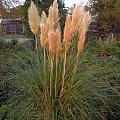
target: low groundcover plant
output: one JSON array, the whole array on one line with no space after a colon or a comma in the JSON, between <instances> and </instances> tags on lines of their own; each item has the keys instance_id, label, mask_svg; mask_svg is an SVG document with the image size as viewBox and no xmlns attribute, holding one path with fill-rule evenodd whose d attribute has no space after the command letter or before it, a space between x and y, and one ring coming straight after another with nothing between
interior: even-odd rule
<instances>
[{"instance_id":1,"label":"low groundcover plant","mask_svg":"<svg viewBox=\"0 0 120 120\"><path fill-rule=\"evenodd\" d=\"M80 66L86 54L81 54L85 40L85 35L89 24L91 20L91 16L90 13L85 11L84 7L80 6L81 5L76 5L71 14L67 14L65 25L63 37L62 38L59 22L59 16L57 0L54 0L53 5L50 6L49 11L48 18L44 11L42 12L41 19L38 14L37 9L32 1L28 13L29 23L31 30L35 36L36 40L36 54L30 60L24 61L26 60L20 61L19 74L15 77L18 81L17 86L18 91L16 91L17 102L14 103L13 112L12 110L11 115L14 119L31 120L99 120L103 120L107 119L106 114L111 111L110 105L114 105L114 106L118 105L117 99L112 96L117 96L117 92L110 86L107 81L97 80L91 76L87 77L82 74Z\"/></svg>"}]
</instances>

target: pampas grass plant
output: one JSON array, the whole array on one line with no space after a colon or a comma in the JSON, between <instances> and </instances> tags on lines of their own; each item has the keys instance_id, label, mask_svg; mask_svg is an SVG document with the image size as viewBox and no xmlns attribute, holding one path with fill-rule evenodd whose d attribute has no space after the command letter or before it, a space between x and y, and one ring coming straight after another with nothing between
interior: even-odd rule
<instances>
[{"instance_id":1,"label":"pampas grass plant","mask_svg":"<svg viewBox=\"0 0 120 120\"><path fill-rule=\"evenodd\" d=\"M35 36L37 34L39 26L39 17L36 6L35 6L33 2L31 2L31 5L28 11L29 23L31 30Z\"/></svg>"},{"instance_id":2,"label":"pampas grass plant","mask_svg":"<svg viewBox=\"0 0 120 120\"><path fill-rule=\"evenodd\" d=\"M29 21L30 27L33 33L36 35L40 26L40 39L37 45L37 54L29 60L17 60L23 65L18 67L19 73L16 77L17 83L17 87L16 96L17 102L14 103L13 111L11 114L12 118L24 120L106 120L105 113L110 112L110 104L117 105L118 101L112 96L117 96L116 90L113 89L108 82L98 80L92 76L88 75L82 71L81 65L83 60L87 54L82 54L82 50L84 45L85 40L85 36L87 29L91 16L89 12L85 12L84 8L78 5L74 9L72 15L67 15L64 31L63 40L62 40L60 27L59 24L58 7L57 0L54 0L53 5L50 6L48 18L44 11L39 24L37 9L32 1L29 11ZM75 40L76 44L73 44ZM39 37L37 35L36 39ZM17 116L16 118L13 116ZM35 14L32 13L35 12Z\"/></svg>"}]
</instances>

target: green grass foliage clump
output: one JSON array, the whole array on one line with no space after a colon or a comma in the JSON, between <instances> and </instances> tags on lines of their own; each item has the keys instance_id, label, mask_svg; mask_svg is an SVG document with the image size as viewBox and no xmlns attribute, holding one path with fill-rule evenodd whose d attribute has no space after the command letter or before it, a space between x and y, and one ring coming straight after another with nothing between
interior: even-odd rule
<instances>
[{"instance_id":1,"label":"green grass foliage clump","mask_svg":"<svg viewBox=\"0 0 120 120\"><path fill-rule=\"evenodd\" d=\"M60 80L62 70L61 65L63 61L58 65L57 92L57 96L55 99L54 87L52 90L52 97L50 97L49 88L49 66L46 66L48 69L46 69L46 76L44 76L43 66L43 52L41 48L39 59L40 64L38 67L38 61L36 53L18 53L12 58L11 62L12 66L11 67L12 71L6 81L9 81L9 97L8 99L9 107L2 106L1 115L3 117L5 113L9 114L9 119L14 120L18 119L25 120L75 120L104 120L106 119L111 120L115 120L119 119L120 113L120 94L115 87L115 84L120 82L119 56L117 46L119 46L119 42L107 43L100 42L96 41L89 41L85 46L85 48L80 58L79 59L77 67L76 74L72 77L73 68L74 64L74 53L67 62L67 65L65 79L65 90L62 98L59 98L60 89L61 85ZM56 76L56 73L54 72L53 76ZM117 49L117 51L113 51L113 49Z\"/></svg>"},{"instance_id":2,"label":"green grass foliage clump","mask_svg":"<svg viewBox=\"0 0 120 120\"><path fill-rule=\"evenodd\" d=\"M59 26L58 7L57 0L54 0L53 5L50 6L48 18L43 11L42 16L39 26L39 18L36 6L32 1L28 12L29 14L29 21L30 27L35 36L36 40L36 50L32 52L28 51L15 52L8 57L5 54L1 56L3 57L3 63L5 58L7 62L7 58L9 64L4 63L3 68L6 72L3 77L5 79L4 88L1 90L6 99L6 104L4 101L0 111L2 119L19 120L111 120L109 119L115 120L119 119L120 115L120 95L118 85L120 85L120 65L119 54L120 52L118 48L119 46L119 42L105 43L97 41L91 41L86 43L84 51L82 50L84 43L88 24L91 18L89 12L86 12L83 7L79 5L74 8L72 15L67 15L64 32L63 39L61 35L61 31ZM7 94L4 94L4 90L8 89L7 90ZM40 34L38 33L40 27ZM9 71L7 74L7 67Z\"/></svg>"}]
</instances>

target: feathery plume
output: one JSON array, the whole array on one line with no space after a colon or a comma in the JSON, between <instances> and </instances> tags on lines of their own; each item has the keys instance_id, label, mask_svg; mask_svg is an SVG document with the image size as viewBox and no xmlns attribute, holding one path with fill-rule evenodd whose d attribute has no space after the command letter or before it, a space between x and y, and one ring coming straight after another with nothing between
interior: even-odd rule
<instances>
[{"instance_id":1,"label":"feathery plume","mask_svg":"<svg viewBox=\"0 0 120 120\"><path fill-rule=\"evenodd\" d=\"M58 21L58 7L57 0L54 0L53 6L54 12L54 19L55 25Z\"/></svg>"},{"instance_id":2,"label":"feathery plume","mask_svg":"<svg viewBox=\"0 0 120 120\"><path fill-rule=\"evenodd\" d=\"M71 31L71 19L69 14L66 18L65 26L64 31L64 37L63 41L65 45L65 50L67 51L70 45L70 41Z\"/></svg>"},{"instance_id":3,"label":"feathery plume","mask_svg":"<svg viewBox=\"0 0 120 120\"><path fill-rule=\"evenodd\" d=\"M48 33L47 26L47 17L44 11L43 10L41 17L42 15L41 19L40 28L41 33L40 34L40 38L41 44L44 49L46 48L47 40L48 42L47 37L47 31Z\"/></svg>"},{"instance_id":4,"label":"feathery plume","mask_svg":"<svg viewBox=\"0 0 120 120\"><path fill-rule=\"evenodd\" d=\"M32 1L28 11L29 24L32 32L33 32L34 35L36 35L38 31L39 27L39 17L37 9L34 3Z\"/></svg>"},{"instance_id":5,"label":"feathery plume","mask_svg":"<svg viewBox=\"0 0 120 120\"><path fill-rule=\"evenodd\" d=\"M56 54L57 57L58 55L61 50L61 46L62 48L61 43L61 37L60 30L58 28L55 33L56 46L55 48L56 48L55 54Z\"/></svg>"},{"instance_id":6,"label":"feathery plume","mask_svg":"<svg viewBox=\"0 0 120 120\"><path fill-rule=\"evenodd\" d=\"M85 34L86 32L85 31L80 35L77 47L78 49L78 54L79 56L81 52L84 44L85 38Z\"/></svg>"},{"instance_id":7,"label":"feathery plume","mask_svg":"<svg viewBox=\"0 0 120 120\"><path fill-rule=\"evenodd\" d=\"M46 48L47 40L48 42L47 37L47 26L43 23L44 24L40 24L40 28L41 32L40 37L41 44L44 49Z\"/></svg>"},{"instance_id":8,"label":"feathery plume","mask_svg":"<svg viewBox=\"0 0 120 120\"><path fill-rule=\"evenodd\" d=\"M82 6L78 5L76 6L75 7L73 11L72 18L72 35L77 34L75 33L79 30L81 19L83 13L84 15L84 8Z\"/></svg>"},{"instance_id":9,"label":"feathery plume","mask_svg":"<svg viewBox=\"0 0 120 120\"><path fill-rule=\"evenodd\" d=\"M85 37L88 25L89 24L91 20L91 16L90 16L89 12L86 12L83 17L81 24L81 29L80 27L81 31L79 32L81 32L79 38L78 45L77 46L78 50L78 54L79 56L81 52L85 41Z\"/></svg>"},{"instance_id":10,"label":"feathery plume","mask_svg":"<svg viewBox=\"0 0 120 120\"><path fill-rule=\"evenodd\" d=\"M51 30L50 32L49 30L48 37L49 48L49 52L54 53L55 53L55 31Z\"/></svg>"},{"instance_id":11,"label":"feathery plume","mask_svg":"<svg viewBox=\"0 0 120 120\"><path fill-rule=\"evenodd\" d=\"M87 30L87 28L91 21L91 16L89 12L89 11L85 13L81 22L81 26L79 30L83 31L81 30L85 29Z\"/></svg>"},{"instance_id":12,"label":"feathery plume","mask_svg":"<svg viewBox=\"0 0 120 120\"><path fill-rule=\"evenodd\" d=\"M53 30L54 28L54 10L52 6L50 6L49 11L48 20L47 21L49 30Z\"/></svg>"},{"instance_id":13,"label":"feathery plume","mask_svg":"<svg viewBox=\"0 0 120 120\"><path fill-rule=\"evenodd\" d=\"M43 23L47 25L47 16L45 12L43 10L41 17L41 24L43 24Z\"/></svg>"}]
</instances>

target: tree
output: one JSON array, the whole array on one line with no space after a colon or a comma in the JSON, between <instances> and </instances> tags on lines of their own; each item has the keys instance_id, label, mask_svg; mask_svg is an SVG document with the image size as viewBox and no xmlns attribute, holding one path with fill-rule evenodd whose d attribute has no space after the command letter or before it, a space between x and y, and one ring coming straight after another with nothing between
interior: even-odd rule
<instances>
[{"instance_id":1,"label":"tree","mask_svg":"<svg viewBox=\"0 0 120 120\"><path fill-rule=\"evenodd\" d=\"M20 14L21 10L21 3L20 2L16 0L17 1L13 0L1 0L0 3L0 13L2 18L17 18L21 17L21 12Z\"/></svg>"},{"instance_id":2,"label":"tree","mask_svg":"<svg viewBox=\"0 0 120 120\"><path fill-rule=\"evenodd\" d=\"M17 6L21 5L22 3L21 4L20 0L1 0L0 3L2 3L7 10L9 10L9 9L14 7Z\"/></svg>"},{"instance_id":3,"label":"tree","mask_svg":"<svg viewBox=\"0 0 120 120\"><path fill-rule=\"evenodd\" d=\"M112 32L114 34L119 34L120 28L120 0L89 0L90 4L91 11L93 16L96 17L96 18L98 22L99 30L101 34L106 34Z\"/></svg>"}]
</instances>

